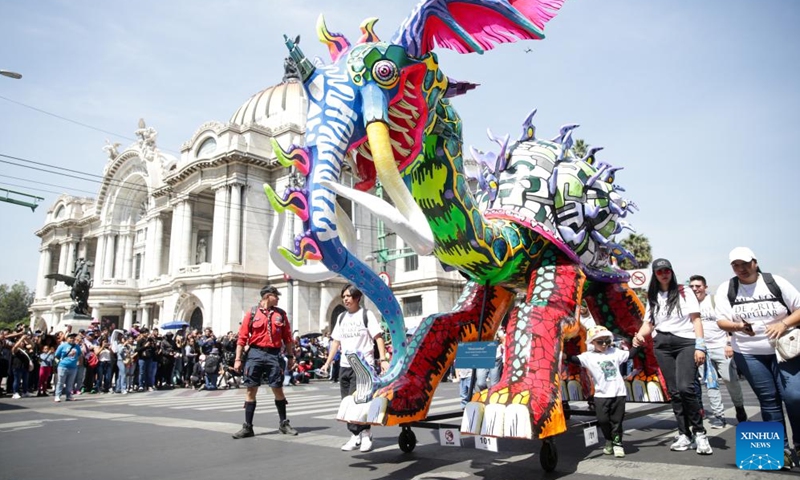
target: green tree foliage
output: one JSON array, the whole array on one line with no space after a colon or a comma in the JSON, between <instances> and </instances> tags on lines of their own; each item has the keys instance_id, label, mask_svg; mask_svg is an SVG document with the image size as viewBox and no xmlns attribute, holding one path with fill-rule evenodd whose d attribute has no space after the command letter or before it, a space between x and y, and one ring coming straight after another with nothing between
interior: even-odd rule
<instances>
[{"instance_id":1,"label":"green tree foliage","mask_svg":"<svg viewBox=\"0 0 800 480\"><path fill-rule=\"evenodd\" d=\"M652 249L649 240L646 236L637 234L631 234L620 242L623 247L634 256L638 265L634 265L631 261L626 259L620 263L620 267L627 270L638 268L646 268L652 261Z\"/></svg>"},{"instance_id":2,"label":"green tree foliage","mask_svg":"<svg viewBox=\"0 0 800 480\"><path fill-rule=\"evenodd\" d=\"M13 285L9 286L5 284L0 285L0 328L13 328L19 322L24 322L27 326L29 319L29 314L28 310L34 299L34 292L28 288L26 284L20 281Z\"/></svg>"},{"instance_id":3,"label":"green tree foliage","mask_svg":"<svg viewBox=\"0 0 800 480\"><path fill-rule=\"evenodd\" d=\"M571 149L574 156L579 159L584 157L588 151L589 145L582 139L576 139Z\"/></svg>"}]
</instances>

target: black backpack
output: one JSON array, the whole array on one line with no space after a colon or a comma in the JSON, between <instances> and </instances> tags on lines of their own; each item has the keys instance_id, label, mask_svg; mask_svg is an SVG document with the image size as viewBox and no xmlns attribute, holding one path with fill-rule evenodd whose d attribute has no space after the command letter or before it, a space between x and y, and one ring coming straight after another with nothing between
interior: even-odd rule
<instances>
[{"instance_id":1,"label":"black backpack","mask_svg":"<svg viewBox=\"0 0 800 480\"><path fill-rule=\"evenodd\" d=\"M769 290L780 304L782 304L791 315L792 311L783 298L781 289L777 284L772 274L761 272L762 277ZM738 277L733 277L729 282L729 286L727 296L731 307L735 304L736 297L740 283Z\"/></svg>"}]
</instances>

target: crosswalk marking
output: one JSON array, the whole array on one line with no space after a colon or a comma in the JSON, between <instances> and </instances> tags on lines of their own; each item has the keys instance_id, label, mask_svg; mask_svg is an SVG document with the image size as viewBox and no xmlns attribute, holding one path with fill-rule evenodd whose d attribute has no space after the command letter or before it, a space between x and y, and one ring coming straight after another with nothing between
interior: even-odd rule
<instances>
[{"instance_id":1,"label":"crosswalk marking","mask_svg":"<svg viewBox=\"0 0 800 480\"><path fill-rule=\"evenodd\" d=\"M132 406L177 410L229 413L242 411L245 389L238 390L198 391L159 392L153 395L141 394L94 397L86 397L104 406ZM335 420L341 400L338 389L332 388L328 390L324 389L304 390L286 390L288 402L289 415L294 417L308 415L316 419ZM428 415L435 415L452 412L457 415L460 398L442 397L434 397ZM271 393L264 392L266 396L260 400L255 414L262 415L267 414L272 415L276 413L275 405L271 400Z\"/></svg>"}]
</instances>

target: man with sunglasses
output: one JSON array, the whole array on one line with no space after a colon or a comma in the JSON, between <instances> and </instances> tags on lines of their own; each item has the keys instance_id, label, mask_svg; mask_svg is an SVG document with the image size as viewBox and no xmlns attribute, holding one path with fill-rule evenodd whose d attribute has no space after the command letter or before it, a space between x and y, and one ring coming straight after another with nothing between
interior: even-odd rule
<instances>
[{"instance_id":1,"label":"man with sunglasses","mask_svg":"<svg viewBox=\"0 0 800 480\"><path fill-rule=\"evenodd\" d=\"M713 296L707 294L707 286L706 279L700 275L691 275L689 285L699 302L704 334L707 350L707 362L703 368L701 378L716 377L717 381L707 382L707 391L713 416L709 420L711 428L718 429L724 428L727 423L724 417L724 407L719 387L719 379L723 379L735 408L737 421L741 423L747 420L747 415L743 405L743 395L738 378L738 372L732 358L733 354L729 334L718 327ZM709 372L704 371L710 366Z\"/></svg>"},{"instance_id":2,"label":"man with sunglasses","mask_svg":"<svg viewBox=\"0 0 800 480\"><path fill-rule=\"evenodd\" d=\"M267 378L268 384L272 389L279 418L279 431L283 434L294 435L298 433L290 424L286 414L287 401L283 391L284 372L285 368L282 352L284 347L290 368L294 364L292 329L285 311L277 307L280 293L276 287L268 285L260 290L261 302L246 314L241 324L238 337L234 365L234 370L242 372L242 357L246 344L249 348L243 375L246 392L244 405L245 413L245 422L241 430L232 435L234 439L254 437L253 420L256 407L256 396L263 377Z\"/></svg>"}]
</instances>

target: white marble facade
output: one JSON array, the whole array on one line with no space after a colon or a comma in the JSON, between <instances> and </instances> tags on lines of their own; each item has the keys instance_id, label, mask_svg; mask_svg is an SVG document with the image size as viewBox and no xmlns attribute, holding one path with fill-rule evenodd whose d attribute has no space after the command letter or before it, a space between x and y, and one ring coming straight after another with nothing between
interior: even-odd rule
<instances>
[{"instance_id":1,"label":"white marble facade","mask_svg":"<svg viewBox=\"0 0 800 480\"><path fill-rule=\"evenodd\" d=\"M267 282L282 290L281 306L288 311L294 328L303 333L323 330L330 322L339 303L340 279L313 285L286 279L268 257L268 239L275 216L262 188L266 182L281 193L290 181L289 170L277 163L269 141L273 137L286 149L292 144L302 144L307 103L298 80L286 77L283 82L255 94L236 111L228 123L210 122L200 126L190 140L182 144L180 159L158 150L156 130L139 120L138 141L119 151L119 144L107 144L108 163L103 171L103 181L96 198L81 198L63 195L50 207L44 226L35 233L41 240L35 299L31 308L32 322L41 327L63 329L62 320L71 303L69 287L44 278L47 273L72 274L76 259L83 258L93 262L92 272L94 284L89 299L93 318L128 328L135 322L152 327L171 321L186 321L197 327L211 326L218 334L237 328L244 314L258 301L258 290ZM424 316L452 308L464 283L458 274L444 272L433 257L412 258L381 264L368 260L375 269L389 272L394 290L407 312L407 326L414 327ZM357 228L360 259L367 259L380 248L375 220L361 209L348 205ZM400 248L392 234L386 238L383 248ZM300 230L300 221L291 221L289 229ZM287 230L284 245L291 245L292 233Z\"/></svg>"}]
</instances>

